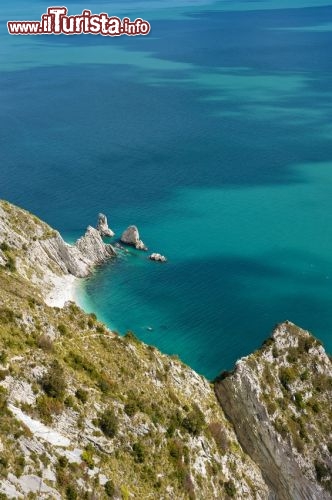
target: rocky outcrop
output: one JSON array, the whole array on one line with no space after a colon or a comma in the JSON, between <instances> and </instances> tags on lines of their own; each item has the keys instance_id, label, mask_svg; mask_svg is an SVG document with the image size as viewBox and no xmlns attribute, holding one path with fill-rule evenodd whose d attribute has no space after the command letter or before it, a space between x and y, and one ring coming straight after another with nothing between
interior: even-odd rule
<instances>
[{"instance_id":1,"label":"rocky outcrop","mask_svg":"<svg viewBox=\"0 0 332 500\"><path fill-rule=\"evenodd\" d=\"M237 362L234 372L230 374L223 374L215 384L215 391L226 414L233 424L240 442L244 449L259 466L270 489L270 498L281 500L326 500L331 498L332 486L332 475L330 454L332 439L330 417L332 394L332 374L331 363L323 348L309 333L302 330L291 323L287 322L278 326L271 337L259 351Z\"/></svg>"},{"instance_id":2,"label":"rocky outcrop","mask_svg":"<svg viewBox=\"0 0 332 500\"><path fill-rule=\"evenodd\" d=\"M88 276L94 267L104 262L108 259L115 256L116 253L113 247L104 243L97 229L89 226L84 235L73 245L66 244L58 232L56 232L54 237L30 242L26 242L28 249L28 259L35 262L38 267L42 267L46 273L51 269L57 269L63 274L69 273L76 277L84 277Z\"/></svg>"},{"instance_id":3,"label":"rocky outcrop","mask_svg":"<svg viewBox=\"0 0 332 500\"><path fill-rule=\"evenodd\" d=\"M49 263L49 261L60 269L62 273L70 273L77 277L83 277L88 275L88 263L76 248L77 247L66 244L58 232L54 237L48 239L32 241L28 243L28 256L29 260L33 260L37 263L46 267Z\"/></svg>"},{"instance_id":4,"label":"rocky outcrop","mask_svg":"<svg viewBox=\"0 0 332 500\"><path fill-rule=\"evenodd\" d=\"M21 209L5 202L0 202L0 262L6 265L15 258L15 267L20 274L39 286L45 298L48 297L59 281L71 275L79 278L88 276L95 266L103 263L110 258L117 256L113 246L103 242L100 232L92 227L88 227L84 235L73 245L67 244L58 232L54 230L36 217Z\"/></svg>"},{"instance_id":5,"label":"rocky outcrop","mask_svg":"<svg viewBox=\"0 0 332 500\"><path fill-rule=\"evenodd\" d=\"M106 215L99 213L98 217L97 228L98 231L102 237L112 237L116 234L109 228Z\"/></svg>"},{"instance_id":6,"label":"rocky outcrop","mask_svg":"<svg viewBox=\"0 0 332 500\"><path fill-rule=\"evenodd\" d=\"M149 257L149 259L155 261L163 263L167 262L167 258L159 253L152 253Z\"/></svg>"},{"instance_id":7,"label":"rocky outcrop","mask_svg":"<svg viewBox=\"0 0 332 500\"><path fill-rule=\"evenodd\" d=\"M134 246L136 249L141 250L147 251L148 249L140 238L138 229L136 226L132 225L133 226L130 226L125 230L121 236L121 242L122 242L128 245Z\"/></svg>"},{"instance_id":8,"label":"rocky outcrop","mask_svg":"<svg viewBox=\"0 0 332 500\"><path fill-rule=\"evenodd\" d=\"M115 257L116 253L113 247L108 244L104 244L101 238L99 231L88 225L85 235L78 240L75 244L74 249L74 254L76 254L76 250L79 250L84 259L90 264L90 268L96 265L104 262L111 257Z\"/></svg>"}]
</instances>

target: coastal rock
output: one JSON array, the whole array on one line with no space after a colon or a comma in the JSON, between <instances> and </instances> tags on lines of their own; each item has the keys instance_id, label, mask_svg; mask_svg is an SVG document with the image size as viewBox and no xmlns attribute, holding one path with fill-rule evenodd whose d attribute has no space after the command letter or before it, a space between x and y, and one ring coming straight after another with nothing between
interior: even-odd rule
<instances>
[{"instance_id":1,"label":"coastal rock","mask_svg":"<svg viewBox=\"0 0 332 500\"><path fill-rule=\"evenodd\" d=\"M91 263L90 265L93 266L104 262L111 257L115 257L116 253L112 245L108 245L103 242L99 231L91 226L88 226L85 235L78 240L75 244L75 248L79 250L82 255L87 261Z\"/></svg>"},{"instance_id":2,"label":"coastal rock","mask_svg":"<svg viewBox=\"0 0 332 500\"><path fill-rule=\"evenodd\" d=\"M57 234L52 238L34 241L29 244L28 251L29 258L40 262L45 269L50 260L53 265L54 270L58 267L62 273L69 273L77 277L85 277L89 274L92 263L87 260L75 245L69 245L63 240L59 233L55 233Z\"/></svg>"},{"instance_id":3,"label":"coastal rock","mask_svg":"<svg viewBox=\"0 0 332 500\"><path fill-rule=\"evenodd\" d=\"M5 266L15 262L15 267L18 273L39 287L46 301L50 295L58 294L57 289L65 283L70 283L73 277L87 277L95 266L103 263L117 254L112 246L103 242L100 232L89 225L85 234L73 245L66 243L58 232L26 211L5 202L0 202L0 264ZM13 225L13 220L20 222Z\"/></svg>"},{"instance_id":4,"label":"coastal rock","mask_svg":"<svg viewBox=\"0 0 332 500\"><path fill-rule=\"evenodd\" d=\"M163 263L167 262L167 258L159 253L152 253L149 257L149 259L155 261Z\"/></svg>"},{"instance_id":5,"label":"coastal rock","mask_svg":"<svg viewBox=\"0 0 332 500\"><path fill-rule=\"evenodd\" d=\"M83 236L73 245L66 244L58 232L53 238L37 241L30 243L29 254L35 261L44 262L46 267L50 258L62 272L71 274L76 277L87 277L95 266L101 264L111 257L116 255L114 248L110 245L104 243L98 230L89 226Z\"/></svg>"},{"instance_id":6,"label":"coastal rock","mask_svg":"<svg viewBox=\"0 0 332 500\"><path fill-rule=\"evenodd\" d=\"M147 251L148 249L140 238L138 229L136 226L132 225L127 228L122 234L120 240L121 238L121 242L125 243L125 244L134 246L136 249L141 250Z\"/></svg>"},{"instance_id":7,"label":"coastal rock","mask_svg":"<svg viewBox=\"0 0 332 500\"><path fill-rule=\"evenodd\" d=\"M329 359L319 342L307 332L286 321L276 328L271 338L265 342L259 351L238 361L234 371L221 374L215 385L215 390L226 415L233 424L240 443L243 448L260 468L264 478L270 489L270 499L287 500L330 500L331 459L328 451L331 441L331 425L328 415L331 407L332 393L332 367Z\"/></svg>"},{"instance_id":8,"label":"coastal rock","mask_svg":"<svg viewBox=\"0 0 332 500\"><path fill-rule=\"evenodd\" d=\"M98 217L97 228L97 229L102 237L112 237L116 234L109 228L106 215L99 213Z\"/></svg>"}]
</instances>

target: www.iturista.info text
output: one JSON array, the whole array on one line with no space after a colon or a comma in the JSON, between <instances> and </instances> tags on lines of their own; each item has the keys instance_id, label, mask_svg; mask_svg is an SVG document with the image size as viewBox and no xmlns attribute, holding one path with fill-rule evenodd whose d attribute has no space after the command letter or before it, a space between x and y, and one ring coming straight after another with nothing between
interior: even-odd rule
<instances>
[{"instance_id":1,"label":"www.iturista.info text","mask_svg":"<svg viewBox=\"0 0 332 500\"><path fill-rule=\"evenodd\" d=\"M110 16L106 13L94 14L89 10L83 10L81 15L68 16L68 9L65 7L49 7L46 13L42 15L40 21L8 21L7 24L9 34L14 35L36 35L53 34L58 35L63 34L67 35L90 34L108 36L118 36L125 35L129 36L146 35L150 32L151 27L148 21L138 18L132 21L127 16L122 19L115 16Z\"/></svg>"}]
</instances>

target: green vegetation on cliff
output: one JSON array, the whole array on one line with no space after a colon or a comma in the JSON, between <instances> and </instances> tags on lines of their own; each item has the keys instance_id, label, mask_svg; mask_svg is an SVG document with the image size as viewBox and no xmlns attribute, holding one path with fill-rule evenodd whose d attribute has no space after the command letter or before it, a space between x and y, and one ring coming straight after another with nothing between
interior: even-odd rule
<instances>
[{"instance_id":1,"label":"green vegetation on cliff","mask_svg":"<svg viewBox=\"0 0 332 500\"><path fill-rule=\"evenodd\" d=\"M18 496L33 498L68 498L205 499L234 497L267 498L267 489L258 468L242 450L231 427L216 399L211 384L179 361L161 354L157 349L141 344L131 332L122 338L110 331L92 315L88 315L72 302L61 308L48 307L44 302L45 292L40 283L49 279L45 254L42 267L38 261L40 247L36 238L41 238L49 256L55 244L53 230L30 214L1 201L0 207L0 320L0 492L10 498ZM56 263L50 258L50 271L56 270ZM15 261L15 266L8 265L9 253Z\"/></svg>"},{"instance_id":2,"label":"green vegetation on cliff","mask_svg":"<svg viewBox=\"0 0 332 500\"><path fill-rule=\"evenodd\" d=\"M326 499L332 496L332 470L331 466L332 436L332 365L320 342L307 332L288 321L277 326L272 335L259 350L238 362L235 370L220 377L216 384L216 390L223 407L233 422L243 417L245 425L240 424L237 428L237 435L246 450L262 468L264 476L268 483L272 483L280 498L309 498ZM260 448L254 443L261 442ZM252 397L248 401L248 393Z\"/></svg>"},{"instance_id":3,"label":"green vegetation on cliff","mask_svg":"<svg viewBox=\"0 0 332 500\"><path fill-rule=\"evenodd\" d=\"M123 338L108 329L92 314L87 314L71 301L61 308L47 306L49 296L59 284L73 280L70 270L84 276L93 263L112 256L114 252L105 246L96 230L90 228L78 247L69 247L53 229L26 211L0 201L0 498L82 498L207 500L236 498L267 500L271 494L283 500L310 498L320 500L330 498L332 485L331 459L332 447L332 373L331 362L317 339L289 322L279 325L261 349L239 361L233 371L224 373L212 384L175 358L164 355L153 347L141 343L130 331Z\"/></svg>"}]
</instances>

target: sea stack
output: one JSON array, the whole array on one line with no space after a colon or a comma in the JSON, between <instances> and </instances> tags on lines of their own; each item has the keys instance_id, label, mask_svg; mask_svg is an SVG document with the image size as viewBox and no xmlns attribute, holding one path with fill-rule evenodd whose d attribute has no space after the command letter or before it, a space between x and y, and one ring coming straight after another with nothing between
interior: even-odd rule
<instances>
[{"instance_id":1,"label":"sea stack","mask_svg":"<svg viewBox=\"0 0 332 500\"><path fill-rule=\"evenodd\" d=\"M97 228L97 229L102 237L112 237L116 234L108 227L108 223L106 215L99 213L98 217Z\"/></svg>"},{"instance_id":2,"label":"sea stack","mask_svg":"<svg viewBox=\"0 0 332 500\"><path fill-rule=\"evenodd\" d=\"M136 226L132 225L127 228L123 233L121 237L121 242L135 247L136 249L141 250L147 251L148 249L145 245L142 240L140 240L138 228Z\"/></svg>"}]
</instances>

